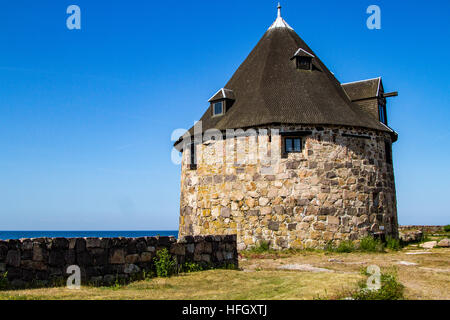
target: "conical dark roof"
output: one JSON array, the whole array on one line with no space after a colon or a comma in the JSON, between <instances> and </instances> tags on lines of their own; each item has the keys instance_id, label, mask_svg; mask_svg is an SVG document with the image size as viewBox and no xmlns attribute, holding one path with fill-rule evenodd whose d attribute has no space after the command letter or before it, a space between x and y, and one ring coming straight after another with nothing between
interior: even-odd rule
<instances>
[{"instance_id":1,"label":"conical dark roof","mask_svg":"<svg viewBox=\"0 0 450 320\"><path fill-rule=\"evenodd\" d=\"M280 16L269 29L229 81L224 88L232 90L235 100L232 106L223 116L213 117L210 107L201 118L203 131L212 128L221 130L252 127L271 124L337 125L354 126L392 132L389 128L385 126L364 111L357 105L352 102L338 81L312 50ZM296 63L291 59L301 49L313 55L313 70L297 70Z\"/></svg>"}]
</instances>

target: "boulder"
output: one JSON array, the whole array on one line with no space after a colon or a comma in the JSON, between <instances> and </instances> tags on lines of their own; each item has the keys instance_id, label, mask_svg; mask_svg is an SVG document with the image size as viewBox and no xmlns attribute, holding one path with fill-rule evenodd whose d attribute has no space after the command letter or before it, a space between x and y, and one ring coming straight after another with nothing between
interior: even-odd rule
<instances>
[{"instance_id":1,"label":"boulder","mask_svg":"<svg viewBox=\"0 0 450 320\"><path fill-rule=\"evenodd\" d=\"M417 242L421 240L423 236L423 232L419 230L414 230L412 231L404 231L399 233L399 237L402 242L407 243Z\"/></svg>"},{"instance_id":2,"label":"boulder","mask_svg":"<svg viewBox=\"0 0 450 320\"><path fill-rule=\"evenodd\" d=\"M446 238L444 240L443 238L440 242L439 240L438 246L441 247L450 247L450 239Z\"/></svg>"},{"instance_id":3,"label":"boulder","mask_svg":"<svg viewBox=\"0 0 450 320\"><path fill-rule=\"evenodd\" d=\"M422 244L420 244L420 248L421 247L425 249L430 249L434 248L437 244L437 241L428 241L430 242L426 242Z\"/></svg>"}]
</instances>

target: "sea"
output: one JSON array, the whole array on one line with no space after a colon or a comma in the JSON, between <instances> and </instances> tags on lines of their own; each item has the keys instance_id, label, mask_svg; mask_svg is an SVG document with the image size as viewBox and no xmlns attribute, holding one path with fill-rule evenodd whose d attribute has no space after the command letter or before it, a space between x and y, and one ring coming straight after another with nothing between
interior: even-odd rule
<instances>
[{"instance_id":1,"label":"sea","mask_svg":"<svg viewBox=\"0 0 450 320\"><path fill-rule=\"evenodd\" d=\"M43 238L41 237L53 238L62 237L67 238L90 237L101 237L105 238L122 237L132 238L148 236L171 236L178 237L178 231L176 230L165 231L0 231L0 240L16 239L27 238Z\"/></svg>"}]
</instances>

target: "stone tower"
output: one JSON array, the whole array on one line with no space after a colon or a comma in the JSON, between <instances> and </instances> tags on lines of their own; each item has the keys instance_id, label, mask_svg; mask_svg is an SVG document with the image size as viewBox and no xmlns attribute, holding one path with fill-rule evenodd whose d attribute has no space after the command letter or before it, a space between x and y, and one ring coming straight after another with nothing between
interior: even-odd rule
<instances>
[{"instance_id":1,"label":"stone tower","mask_svg":"<svg viewBox=\"0 0 450 320\"><path fill-rule=\"evenodd\" d=\"M306 247L321 247L330 242L337 244L343 240L356 240L373 232L397 237L397 221L396 198L391 146L397 139L397 134L388 126L386 114L386 98L397 94L384 92L381 78L341 84L308 46L281 17L281 7L278 7L278 17L226 85L210 98L208 108L199 122L174 144L182 154L181 193L179 236L237 234L239 250L252 247L262 240L269 241L273 248Z\"/></svg>"}]
</instances>

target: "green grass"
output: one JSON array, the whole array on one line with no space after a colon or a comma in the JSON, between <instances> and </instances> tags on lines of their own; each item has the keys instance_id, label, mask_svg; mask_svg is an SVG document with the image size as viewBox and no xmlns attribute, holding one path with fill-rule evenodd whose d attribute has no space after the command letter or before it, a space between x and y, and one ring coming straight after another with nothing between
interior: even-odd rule
<instances>
[{"instance_id":1,"label":"green grass","mask_svg":"<svg viewBox=\"0 0 450 320\"><path fill-rule=\"evenodd\" d=\"M404 299L404 286L399 282L398 282L396 273L381 273L381 288L377 290L370 290L367 286L367 281L360 281L358 289L351 293L350 297L355 300L400 300Z\"/></svg>"},{"instance_id":2,"label":"green grass","mask_svg":"<svg viewBox=\"0 0 450 320\"><path fill-rule=\"evenodd\" d=\"M379 240L377 240L370 236L366 236L368 237L365 237L360 240L359 251L366 252L384 252L384 244Z\"/></svg>"},{"instance_id":3,"label":"green grass","mask_svg":"<svg viewBox=\"0 0 450 320\"><path fill-rule=\"evenodd\" d=\"M3 273L0 273L0 290L3 290L8 288L9 286L9 282L7 276L7 272Z\"/></svg>"},{"instance_id":4,"label":"green grass","mask_svg":"<svg viewBox=\"0 0 450 320\"><path fill-rule=\"evenodd\" d=\"M181 274L177 276L166 278L156 278L146 281L135 282L127 285L114 287L90 287L84 286L79 290L70 290L63 287L5 291L0 291L0 299L14 299L18 300L55 299L112 300L123 299L131 300L138 299L186 299L190 300L205 299L259 300L264 299L312 299L318 295L325 293L325 287L328 294L335 295L344 289L351 290L361 278L359 274L320 273L262 270L258 272L247 272L221 269Z\"/></svg>"},{"instance_id":5,"label":"green grass","mask_svg":"<svg viewBox=\"0 0 450 320\"><path fill-rule=\"evenodd\" d=\"M388 236L386 240L386 247L391 250L396 251L401 250L402 246L400 240L398 239L393 238Z\"/></svg>"},{"instance_id":6,"label":"green grass","mask_svg":"<svg viewBox=\"0 0 450 320\"><path fill-rule=\"evenodd\" d=\"M260 241L255 247L248 250L249 253L267 253L271 251L270 246L270 242L268 241Z\"/></svg>"},{"instance_id":7,"label":"green grass","mask_svg":"<svg viewBox=\"0 0 450 320\"><path fill-rule=\"evenodd\" d=\"M330 243L325 247L325 251L339 253L363 252L384 252L384 245L381 241L373 239L373 237L368 236L361 239L357 247L354 242L350 240L341 241L338 246L334 246Z\"/></svg>"}]
</instances>

